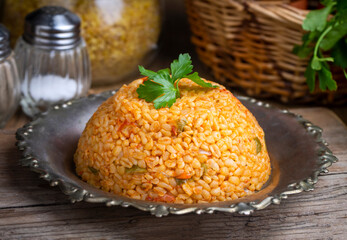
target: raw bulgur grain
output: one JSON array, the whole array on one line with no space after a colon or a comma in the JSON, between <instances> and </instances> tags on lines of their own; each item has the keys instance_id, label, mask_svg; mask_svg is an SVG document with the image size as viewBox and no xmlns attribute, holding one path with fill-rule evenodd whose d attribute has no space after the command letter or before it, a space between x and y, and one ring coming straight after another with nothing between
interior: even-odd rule
<instances>
[{"instance_id":1,"label":"raw bulgur grain","mask_svg":"<svg viewBox=\"0 0 347 240\"><path fill-rule=\"evenodd\" d=\"M182 79L179 84L181 96L171 108L154 109L153 104L137 97L136 89L145 79L139 79L128 85L124 85L117 93L102 104L89 121L79 141L78 148L75 154L76 171L81 178L91 184L106 191L138 199L167 202L184 203L195 203L231 200L246 196L260 189L268 179L271 171L269 158L264 140L264 134L253 115L228 91L222 86L216 89L208 88L203 88L186 79Z\"/></svg>"}]
</instances>

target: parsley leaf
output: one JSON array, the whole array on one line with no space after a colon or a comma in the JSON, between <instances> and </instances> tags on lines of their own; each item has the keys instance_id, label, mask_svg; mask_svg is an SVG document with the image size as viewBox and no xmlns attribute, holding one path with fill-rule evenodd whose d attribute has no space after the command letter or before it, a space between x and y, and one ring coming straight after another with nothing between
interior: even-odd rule
<instances>
[{"instance_id":1,"label":"parsley leaf","mask_svg":"<svg viewBox=\"0 0 347 240\"><path fill-rule=\"evenodd\" d=\"M217 86L207 82L200 78L197 72L191 73L193 68L191 58L188 53L184 54L180 54L178 59L173 61L170 65L171 69L163 69L156 72L148 70L141 66L139 66L139 70L141 74L148 77L148 80L144 81L137 89L138 97L144 99L148 102L153 102L156 109L164 107L171 107L176 101L176 99L180 97L178 82L183 78L187 78L191 80L199 85L203 87L215 88L219 86Z\"/></svg>"},{"instance_id":2,"label":"parsley leaf","mask_svg":"<svg viewBox=\"0 0 347 240\"><path fill-rule=\"evenodd\" d=\"M156 75L157 73L153 71L145 69L143 66L140 66L138 67L141 74L148 77L149 79L153 79Z\"/></svg>"},{"instance_id":3,"label":"parsley leaf","mask_svg":"<svg viewBox=\"0 0 347 240\"><path fill-rule=\"evenodd\" d=\"M310 11L307 15L305 20L304 21L302 26L304 30L311 31L323 31L327 23L327 18L330 13L332 8L336 3L337 2L329 1L326 6L325 8L317 10Z\"/></svg>"},{"instance_id":4,"label":"parsley leaf","mask_svg":"<svg viewBox=\"0 0 347 240\"><path fill-rule=\"evenodd\" d=\"M200 78L197 72L193 72L195 73L185 76L188 78L199 85L203 87L212 88L214 88L218 86L214 86L210 83L206 82Z\"/></svg>"},{"instance_id":5,"label":"parsley leaf","mask_svg":"<svg viewBox=\"0 0 347 240\"><path fill-rule=\"evenodd\" d=\"M152 71L144 69L142 66L139 66L140 71L144 76L146 73L150 80L146 81L138 87L137 91L139 98L143 98L148 102L153 102L156 109L167 106L171 107L176 100L177 90L174 85L171 81L171 77L168 69L161 70L156 73Z\"/></svg>"},{"instance_id":6,"label":"parsley leaf","mask_svg":"<svg viewBox=\"0 0 347 240\"><path fill-rule=\"evenodd\" d=\"M188 74L192 72L193 66L192 64L191 66L192 60L191 62L189 54L180 54L178 60L174 60L171 64L170 66L172 71L172 80L174 83L177 79L182 78Z\"/></svg>"},{"instance_id":7,"label":"parsley leaf","mask_svg":"<svg viewBox=\"0 0 347 240\"><path fill-rule=\"evenodd\" d=\"M154 82L150 81L146 81L138 87L137 92L140 98L144 99L148 102L153 102L158 96L162 95L163 91L162 90L162 86Z\"/></svg>"},{"instance_id":8,"label":"parsley leaf","mask_svg":"<svg viewBox=\"0 0 347 240\"><path fill-rule=\"evenodd\" d=\"M319 71L318 72L319 81L320 89L325 90L326 90L327 87L330 90L335 90L337 89L337 85L335 80L333 80L331 71L330 71L329 67L325 64L323 66L322 64L322 69Z\"/></svg>"},{"instance_id":9,"label":"parsley leaf","mask_svg":"<svg viewBox=\"0 0 347 240\"><path fill-rule=\"evenodd\" d=\"M347 11L344 11L344 14L339 18L335 20L337 21L332 28L332 30L327 33L325 37L322 41L320 45L320 47L324 50L329 50L341 39L347 34Z\"/></svg>"}]
</instances>

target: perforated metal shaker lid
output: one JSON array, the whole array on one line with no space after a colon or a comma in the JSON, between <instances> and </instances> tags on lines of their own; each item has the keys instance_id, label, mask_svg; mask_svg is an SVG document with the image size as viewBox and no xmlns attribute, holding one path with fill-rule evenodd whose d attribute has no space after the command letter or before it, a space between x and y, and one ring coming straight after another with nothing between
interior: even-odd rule
<instances>
[{"instance_id":1,"label":"perforated metal shaker lid","mask_svg":"<svg viewBox=\"0 0 347 240\"><path fill-rule=\"evenodd\" d=\"M11 50L10 48L10 44L9 39L10 41L10 36L9 32L5 26L1 24L0 25L0 59L2 59L6 57L10 54Z\"/></svg>"},{"instance_id":2,"label":"perforated metal shaker lid","mask_svg":"<svg viewBox=\"0 0 347 240\"><path fill-rule=\"evenodd\" d=\"M36 46L42 48L46 49L63 50L73 48L81 41L80 30L80 24L81 22L78 16L70 11L62 7L54 6L46 6L36 10L32 12L26 16L25 21L23 39L28 43Z\"/></svg>"}]
</instances>

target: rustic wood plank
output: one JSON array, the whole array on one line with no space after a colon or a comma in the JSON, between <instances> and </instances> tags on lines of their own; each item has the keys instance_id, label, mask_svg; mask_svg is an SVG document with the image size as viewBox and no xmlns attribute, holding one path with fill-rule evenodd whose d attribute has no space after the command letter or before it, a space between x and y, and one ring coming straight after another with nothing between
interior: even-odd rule
<instances>
[{"instance_id":1,"label":"rustic wood plank","mask_svg":"<svg viewBox=\"0 0 347 240\"><path fill-rule=\"evenodd\" d=\"M244 216L220 213L199 215L170 216L163 218L156 218L133 208L114 207L108 208L100 204L79 203L75 204L7 209L1 210L0 226L1 238L12 239L24 238L47 239L65 239L69 238L102 239L201 239L225 239L229 238L244 239L309 239L331 239L345 239L345 227L347 223L347 206L346 202L347 174L342 177L335 175L323 176L315 191L291 197L278 206L271 206L264 210L255 213L251 216Z\"/></svg>"},{"instance_id":2,"label":"rustic wood plank","mask_svg":"<svg viewBox=\"0 0 347 240\"><path fill-rule=\"evenodd\" d=\"M314 124L320 126L323 130L323 138L329 143L329 147L332 151L340 160L329 168L330 173L340 173L342 172L347 173L347 128L345 124L337 117L335 113L325 108L297 108L295 109L291 109L292 112L302 115L306 119L310 121Z\"/></svg>"},{"instance_id":3,"label":"rustic wood plank","mask_svg":"<svg viewBox=\"0 0 347 240\"><path fill-rule=\"evenodd\" d=\"M27 168L20 166L19 161L21 155L15 145L15 136L12 130L1 130L0 135L0 208L30 206L30 205L53 204L65 202L66 204L69 200L56 188L51 188L48 183L40 179L36 173L32 172Z\"/></svg>"},{"instance_id":4,"label":"rustic wood plank","mask_svg":"<svg viewBox=\"0 0 347 240\"><path fill-rule=\"evenodd\" d=\"M19 107L18 109L14 115L7 123L4 129L0 129L0 132L7 133L15 133L15 132L18 128L22 126L26 123L30 121L30 118L23 114L23 113Z\"/></svg>"}]
</instances>

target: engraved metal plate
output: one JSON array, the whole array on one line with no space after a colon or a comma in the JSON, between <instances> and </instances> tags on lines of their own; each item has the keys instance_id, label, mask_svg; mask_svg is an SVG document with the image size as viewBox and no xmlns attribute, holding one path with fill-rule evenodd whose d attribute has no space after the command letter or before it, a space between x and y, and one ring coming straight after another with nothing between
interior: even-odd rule
<instances>
[{"instance_id":1,"label":"engraved metal plate","mask_svg":"<svg viewBox=\"0 0 347 240\"><path fill-rule=\"evenodd\" d=\"M87 122L100 104L116 92L112 91L79 99L52 107L49 111L40 115L17 131L17 146L22 152L21 164L40 174L41 178L45 179L53 186L59 186L64 193L69 196L72 202L81 201L104 203L108 206L119 205L126 207L132 206L144 211L148 211L158 217L165 216L169 214L204 213L212 213L217 211L249 215L255 210L263 209L271 204L278 204L290 195L312 190L318 179L319 174L327 172L327 167L338 160L328 148L326 143L322 138L322 130L300 116L281 109L275 108L266 103L246 97L239 97L242 103L254 114L265 133L265 138L272 165L272 171L271 178L262 190L246 197L231 201L201 204L177 204L159 203L134 199L105 192L94 187L81 180L74 172L73 157L80 136Z\"/></svg>"}]
</instances>

